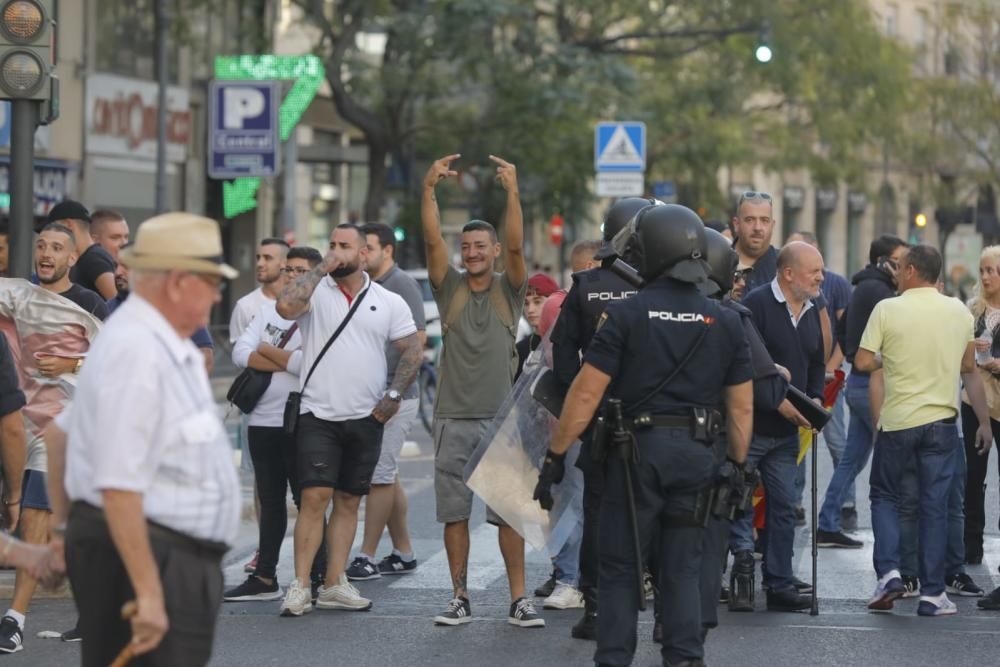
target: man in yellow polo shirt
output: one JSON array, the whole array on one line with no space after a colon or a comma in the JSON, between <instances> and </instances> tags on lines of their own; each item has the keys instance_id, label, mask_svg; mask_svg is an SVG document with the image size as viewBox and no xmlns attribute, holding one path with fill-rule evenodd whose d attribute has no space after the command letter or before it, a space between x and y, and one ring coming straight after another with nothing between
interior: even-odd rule
<instances>
[{"instance_id":1,"label":"man in yellow polo shirt","mask_svg":"<svg viewBox=\"0 0 1000 667\"><path fill-rule=\"evenodd\" d=\"M958 611L945 592L944 569L946 560L948 495L963 446L956 426L958 382L961 375L980 423L987 424L988 413L982 383L975 371L972 316L960 301L942 295L935 289L942 265L940 253L929 245L912 246L900 263L897 278L901 296L881 301L873 310L855 356L854 367L867 373L884 368L885 391L872 463L871 484L872 521L875 540L873 561L879 581L868 609L883 611L892 609L894 601L905 593L899 570L899 506L902 477L908 461L916 460L920 493L919 563L920 599L918 614L924 616L952 615ZM976 444L981 453L988 452L993 437L988 427L977 431Z\"/></svg>"}]
</instances>

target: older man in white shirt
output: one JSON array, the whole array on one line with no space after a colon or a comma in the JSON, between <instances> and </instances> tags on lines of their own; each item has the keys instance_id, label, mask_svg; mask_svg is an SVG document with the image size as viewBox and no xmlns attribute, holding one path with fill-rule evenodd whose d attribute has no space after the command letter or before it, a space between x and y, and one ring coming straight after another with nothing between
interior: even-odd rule
<instances>
[{"instance_id":1,"label":"older man in white shirt","mask_svg":"<svg viewBox=\"0 0 1000 667\"><path fill-rule=\"evenodd\" d=\"M240 513L240 492L230 444L214 401L201 355L187 337L207 322L222 280L236 277L236 271L221 262L221 235L215 221L184 213L167 213L140 225L135 244L120 256L131 271L132 295L94 343L80 374L74 403L58 418L50 447L50 489L58 534L64 530L67 567L81 617L82 665L108 665L126 644L149 665L203 665L209 661L222 588L221 558L235 537ZM135 600L135 612L130 621L122 620L123 604Z\"/></svg>"}]
</instances>

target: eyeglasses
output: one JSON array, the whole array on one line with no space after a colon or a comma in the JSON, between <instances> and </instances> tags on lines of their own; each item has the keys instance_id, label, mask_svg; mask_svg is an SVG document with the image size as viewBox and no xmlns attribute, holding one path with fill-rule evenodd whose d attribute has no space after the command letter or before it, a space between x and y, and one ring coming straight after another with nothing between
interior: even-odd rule
<instances>
[{"instance_id":1,"label":"eyeglasses","mask_svg":"<svg viewBox=\"0 0 1000 667\"><path fill-rule=\"evenodd\" d=\"M310 269L303 267L293 267L287 266L281 270L289 274L301 275L309 272Z\"/></svg>"},{"instance_id":2,"label":"eyeglasses","mask_svg":"<svg viewBox=\"0 0 1000 667\"><path fill-rule=\"evenodd\" d=\"M734 271L733 278L734 282L745 282L749 275L753 271L753 267L749 267L747 268Z\"/></svg>"},{"instance_id":3,"label":"eyeglasses","mask_svg":"<svg viewBox=\"0 0 1000 667\"><path fill-rule=\"evenodd\" d=\"M773 201L772 195L766 192L750 191L746 191L740 195L737 206L737 210L747 200L756 200L758 199L769 202Z\"/></svg>"}]
</instances>

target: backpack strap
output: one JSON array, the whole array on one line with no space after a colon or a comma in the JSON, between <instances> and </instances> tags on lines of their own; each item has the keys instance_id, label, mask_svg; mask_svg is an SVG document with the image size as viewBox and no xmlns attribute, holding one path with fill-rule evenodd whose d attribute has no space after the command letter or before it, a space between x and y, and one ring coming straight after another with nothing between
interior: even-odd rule
<instances>
[{"instance_id":1,"label":"backpack strap","mask_svg":"<svg viewBox=\"0 0 1000 667\"><path fill-rule=\"evenodd\" d=\"M468 285L467 279L463 274L462 279L455 292L445 314L442 324L442 333L445 337L458 320L466 306L471 296L471 291Z\"/></svg>"},{"instance_id":2,"label":"backpack strap","mask_svg":"<svg viewBox=\"0 0 1000 667\"><path fill-rule=\"evenodd\" d=\"M509 301L503 293L503 287L501 283L502 278L501 274L494 274L494 278L490 286L489 294L493 309L512 338L516 340L517 332L517 323L514 319L514 314Z\"/></svg>"}]
</instances>

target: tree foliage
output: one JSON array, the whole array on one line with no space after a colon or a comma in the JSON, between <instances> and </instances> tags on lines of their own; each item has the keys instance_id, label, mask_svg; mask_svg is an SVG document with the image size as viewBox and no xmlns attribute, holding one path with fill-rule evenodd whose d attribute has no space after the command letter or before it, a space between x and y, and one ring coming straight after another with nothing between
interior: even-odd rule
<instances>
[{"instance_id":1,"label":"tree foliage","mask_svg":"<svg viewBox=\"0 0 1000 667\"><path fill-rule=\"evenodd\" d=\"M317 50L326 59L328 79L340 114L363 131L371 152L371 186L364 215L375 218L383 199L389 157L406 183L417 184L424 165L439 154L459 151L474 185L469 209L495 219L502 201L490 177L487 154L500 154L519 165L527 214L543 217L562 209L570 223L583 216L591 200L589 182L593 175L592 134L596 120L643 119L649 128L649 176L678 180L699 204L724 204L715 178L721 165L763 164L772 169L808 168L819 181L860 180L865 166L886 145L896 142L906 97L907 61L904 52L878 33L863 0L400 0L293 0L323 37ZM754 45L766 27L776 58L766 65L753 60ZM384 34L386 47L378 60L358 47L359 35Z\"/></svg>"}]
</instances>

